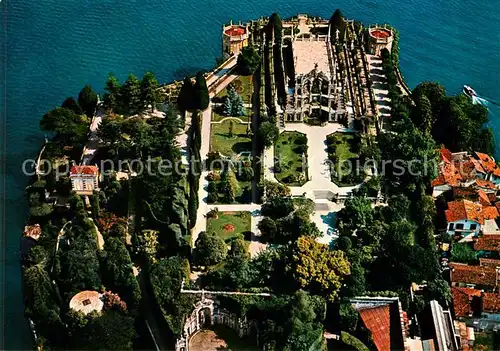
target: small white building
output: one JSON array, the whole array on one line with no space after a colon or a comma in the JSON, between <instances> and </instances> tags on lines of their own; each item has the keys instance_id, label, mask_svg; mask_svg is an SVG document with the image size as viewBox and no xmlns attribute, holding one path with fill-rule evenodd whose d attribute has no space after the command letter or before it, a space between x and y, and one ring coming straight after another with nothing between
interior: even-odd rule
<instances>
[{"instance_id":1,"label":"small white building","mask_svg":"<svg viewBox=\"0 0 500 351\"><path fill-rule=\"evenodd\" d=\"M76 192L79 195L92 195L95 190L99 190L98 183L99 174L97 166L85 166L72 166L70 173L70 177L72 186L72 190Z\"/></svg>"}]
</instances>

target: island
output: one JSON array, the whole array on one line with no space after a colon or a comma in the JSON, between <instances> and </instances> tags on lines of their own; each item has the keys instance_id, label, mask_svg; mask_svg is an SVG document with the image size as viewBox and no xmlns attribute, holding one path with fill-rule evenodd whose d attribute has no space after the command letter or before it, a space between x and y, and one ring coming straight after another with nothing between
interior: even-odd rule
<instances>
[{"instance_id":1,"label":"island","mask_svg":"<svg viewBox=\"0 0 500 351\"><path fill-rule=\"evenodd\" d=\"M500 183L500 169L493 157L493 134L487 126L488 110L464 94L449 96L440 83L424 82L410 90L399 68L399 32L388 24L365 25L336 11L329 20L305 14L282 20L277 13L245 23L228 23L222 27L222 56L215 69L161 85L151 71L139 78L132 74L123 82L110 73L101 96L88 85L43 116L39 127L49 136L34 163L26 193L30 213L20 242L25 314L31 324L36 349L145 349L187 351L210 350L456 350L499 345L493 322L500 318L499 271L500 239L498 190Z\"/></svg>"}]
</instances>

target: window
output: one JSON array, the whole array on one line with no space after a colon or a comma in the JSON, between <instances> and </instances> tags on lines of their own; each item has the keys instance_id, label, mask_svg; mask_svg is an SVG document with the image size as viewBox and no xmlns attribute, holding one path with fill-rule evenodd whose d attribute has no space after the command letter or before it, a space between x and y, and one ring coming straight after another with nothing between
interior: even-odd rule
<instances>
[{"instance_id":1,"label":"window","mask_svg":"<svg viewBox=\"0 0 500 351\"><path fill-rule=\"evenodd\" d=\"M464 224L460 223L456 224L456 229L459 230L463 230L464 228Z\"/></svg>"},{"instance_id":2,"label":"window","mask_svg":"<svg viewBox=\"0 0 500 351\"><path fill-rule=\"evenodd\" d=\"M477 228L477 224L471 224L470 226L470 230L476 230Z\"/></svg>"},{"instance_id":3,"label":"window","mask_svg":"<svg viewBox=\"0 0 500 351\"><path fill-rule=\"evenodd\" d=\"M450 223L449 226L448 230L454 230L454 223Z\"/></svg>"},{"instance_id":4,"label":"window","mask_svg":"<svg viewBox=\"0 0 500 351\"><path fill-rule=\"evenodd\" d=\"M90 299L87 299L85 300L81 303L85 306L90 305L88 304L92 304L91 303Z\"/></svg>"}]
</instances>

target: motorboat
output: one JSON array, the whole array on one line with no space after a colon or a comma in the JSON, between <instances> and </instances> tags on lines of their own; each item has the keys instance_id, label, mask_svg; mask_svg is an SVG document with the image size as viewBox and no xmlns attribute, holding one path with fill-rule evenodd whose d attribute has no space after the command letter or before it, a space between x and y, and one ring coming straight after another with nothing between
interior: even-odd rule
<instances>
[{"instance_id":1,"label":"motorboat","mask_svg":"<svg viewBox=\"0 0 500 351\"><path fill-rule=\"evenodd\" d=\"M463 93L468 96L471 97L477 97L477 95L475 91L470 86L466 85L464 85L463 88Z\"/></svg>"}]
</instances>

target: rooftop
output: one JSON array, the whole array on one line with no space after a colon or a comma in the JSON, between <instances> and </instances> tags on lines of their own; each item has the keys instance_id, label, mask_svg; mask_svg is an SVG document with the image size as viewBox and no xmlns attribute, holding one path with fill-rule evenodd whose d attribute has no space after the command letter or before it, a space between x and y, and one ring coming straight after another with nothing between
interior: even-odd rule
<instances>
[{"instance_id":1,"label":"rooftop","mask_svg":"<svg viewBox=\"0 0 500 351\"><path fill-rule=\"evenodd\" d=\"M366 328L370 331L372 335L373 341L375 345L379 351L391 351L391 339L390 306L385 304L384 306L370 307L359 310L360 316Z\"/></svg>"},{"instance_id":2,"label":"rooftop","mask_svg":"<svg viewBox=\"0 0 500 351\"><path fill-rule=\"evenodd\" d=\"M239 37L245 34L246 34L246 28L243 26L235 25L225 30L224 33L232 37Z\"/></svg>"},{"instance_id":3,"label":"rooftop","mask_svg":"<svg viewBox=\"0 0 500 351\"><path fill-rule=\"evenodd\" d=\"M295 72L297 76L307 74L316 68L318 72L322 72L329 78L331 78L330 68L329 64L327 46L330 43L319 41L293 41L293 48L295 59Z\"/></svg>"},{"instance_id":4,"label":"rooftop","mask_svg":"<svg viewBox=\"0 0 500 351\"><path fill-rule=\"evenodd\" d=\"M479 251L500 251L500 235L494 234L485 234L477 239L474 244L474 250Z\"/></svg>"},{"instance_id":5,"label":"rooftop","mask_svg":"<svg viewBox=\"0 0 500 351\"><path fill-rule=\"evenodd\" d=\"M451 282L456 283L472 284L490 287L495 287L497 283L497 275L496 268L492 267L475 265L470 265L458 263L453 262L449 264L450 268Z\"/></svg>"},{"instance_id":6,"label":"rooftop","mask_svg":"<svg viewBox=\"0 0 500 351\"><path fill-rule=\"evenodd\" d=\"M98 168L95 166L89 166L85 165L83 166L73 166L71 169L70 174L73 175L83 175L81 174L88 175L97 175L98 173Z\"/></svg>"},{"instance_id":7,"label":"rooftop","mask_svg":"<svg viewBox=\"0 0 500 351\"><path fill-rule=\"evenodd\" d=\"M481 297L481 290L474 289L470 288L458 287L452 287L451 289L453 301L453 306L456 317L468 317L473 314L472 301L474 297Z\"/></svg>"},{"instance_id":8,"label":"rooftop","mask_svg":"<svg viewBox=\"0 0 500 351\"><path fill-rule=\"evenodd\" d=\"M484 224L484 218L483 209L482 205L468 200L462 200L458 201L448 202L448 208L445 212L446 220L449 222L453 222L463 220L467 220L474 221L480 224Z\"/></svg>"},{"instance_id":9,"label":"rooftop","mask_svg":"<svg viewBox=\"0 0 500 351\"><path fill-rule=\"evenodd\" d=\"M30 237L36 240L40 237L41 233L41 228L39 224L34 224L36 225L29 225L24 227L24 236Z\"/></svg>"},{"instance_id":10,"label":"rooftop","mask_svg":"<svg viewBox=\"0 0 500 351\"><path fill-rule=\"evenodd\" d=\"M489 293L485 292L483 293L482 304L482 311L485 312L492 313L496 313L500 312L500 294L496 293Z\"/></svg>"}]
</instances>

